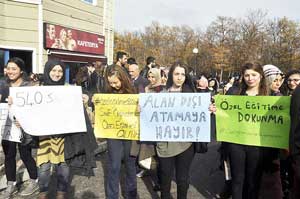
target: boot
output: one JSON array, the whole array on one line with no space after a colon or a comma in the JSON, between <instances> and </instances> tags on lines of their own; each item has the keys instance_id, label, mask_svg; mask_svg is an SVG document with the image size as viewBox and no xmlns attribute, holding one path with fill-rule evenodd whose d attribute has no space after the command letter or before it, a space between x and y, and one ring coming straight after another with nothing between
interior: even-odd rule
<instances>
[{"instance_id":1,"label":"boot","mask_svg":"<svg viewBox=\"0 0 300 199\"><path fill-rule=\"evenodd\" d=\"M66 199L66 192L58 191L57 190L56 199Z\"/></svg>"},{"instance_id":2,"label":"boot","mask_svg":"<svg viewBox=\"0 0 300 199\"><path fill-rule=\"evenodd\" d=\"M38 196L38 199L48 199L47 194L47 192L40 192Z\"/></svg>"}]
</instances>

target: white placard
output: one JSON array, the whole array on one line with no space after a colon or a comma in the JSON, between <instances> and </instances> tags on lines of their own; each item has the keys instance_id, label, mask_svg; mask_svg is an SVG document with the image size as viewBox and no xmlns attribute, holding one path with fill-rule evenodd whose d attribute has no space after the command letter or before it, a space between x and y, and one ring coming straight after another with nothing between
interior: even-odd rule
<instances>
[{"instance_id":1,"label":"white placard","mask_svg":"<svg viewBox=\"0 0 300 199\"><path fill-rule=\"evenodd\" d=\"M78 86L34 86L32 87L10 87L10 95L13 101L11 108L15 114L16 118L26 133L36 136L40 136L81 132L86 132L86 124L84 114L82 98L82 89Z\"/></svg>"},{"instance_id":2,"label":"white placard","mask_svg":"<svg viewBox=\"0 0 300 199\"><path fill-rule=\"evenodd\" d=\"M14 116L12 112L9 112L9 108L7 103L1 103L0 106L0 122L1 132L0 137L1 139L16 142L20 142L22 136L21 129L17 127L13 121L14 121ZM9 121L8 122L8 117L11 120Z\"/></svg>"},{"instance_id":3,"label":"white placard","mask_svg":"<svg viewBox=\"0 0 300 199\"><path fill-rule=\"evenodd\" d=\"M140 115L140 141L154 141L187 142L210 142L210 114L209 110L210 98L211 98L210 93L141 93L139 99L139 105L141 110Z\"/></svg>"}]
</instances>

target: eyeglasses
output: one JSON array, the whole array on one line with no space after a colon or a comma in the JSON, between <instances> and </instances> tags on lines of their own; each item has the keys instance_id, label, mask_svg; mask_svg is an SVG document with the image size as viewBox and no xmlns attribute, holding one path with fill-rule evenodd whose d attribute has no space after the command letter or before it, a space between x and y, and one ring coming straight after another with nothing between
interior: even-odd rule
<instances>
[{"instance_id":1,"label":"eyeglasses","mask_svg":"<svg viewBox=\"0 0 300 199\"><path fill-rule=\"evenodd\" d=\"M299 82L300 80L300 79L288 79L287 82L293 82L291 81L295 82Z\"/></svg>"}]
</instances>

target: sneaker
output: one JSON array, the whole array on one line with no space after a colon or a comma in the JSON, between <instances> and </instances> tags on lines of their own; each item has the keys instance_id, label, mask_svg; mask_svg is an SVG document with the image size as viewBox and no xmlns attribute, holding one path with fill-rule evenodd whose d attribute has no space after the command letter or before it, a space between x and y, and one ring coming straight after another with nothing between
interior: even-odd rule
<instances>
[{"instance_id":1,"label":"sneaker","mask_svg":"<svg viewBox=\"0 0 300 199\"><path fill-rule=\"evenodd\" d=\"M0 197L2 198L0 199L11 199L12 197L17 191L16 183L12 181L8 181L7 184L7 188L2 192Z\"/></svg>"},{"instance_id":2,"label":"sneaker","mask_svg":"<svg viewBox=\"0 0 300 199\"><path fill-rule=\"evenodd\" d=\"M143 177L146 175L146 170L142 170L136 174L136 177L142 178Z\"/></svg>"},{"instance_id":3,"label":"sneaker","mask_svg":"<svg viewBox=\"0 0 300 199\"><path fill-rule=\"evenodd\" d=\"M40 189L39 188L37 181L34 179L30 179L28 182L27 186L18 194L21 196L27 196L31 195Z\"/></svg>"}]
</instances>

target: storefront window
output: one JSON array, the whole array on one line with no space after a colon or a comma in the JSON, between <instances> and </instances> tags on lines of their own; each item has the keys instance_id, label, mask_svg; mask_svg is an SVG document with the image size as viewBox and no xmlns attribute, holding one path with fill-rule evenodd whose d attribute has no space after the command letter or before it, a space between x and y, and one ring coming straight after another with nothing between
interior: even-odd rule
<instances>
[{"instance_id":1,"label":"storefront window","mask_svg":"<svg viewBox=\"0 0 300 199\"><path fill-rule=\"evenodd\" d=\"M0 78L3 77L3 71L5 64L5 51L2 49L0 49Z\"/></svg>"}]
</instances>

